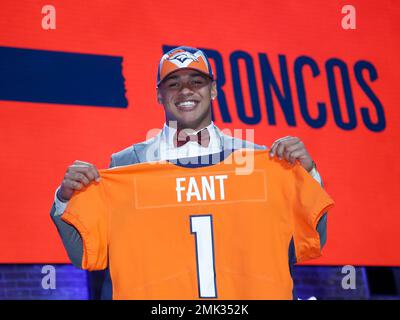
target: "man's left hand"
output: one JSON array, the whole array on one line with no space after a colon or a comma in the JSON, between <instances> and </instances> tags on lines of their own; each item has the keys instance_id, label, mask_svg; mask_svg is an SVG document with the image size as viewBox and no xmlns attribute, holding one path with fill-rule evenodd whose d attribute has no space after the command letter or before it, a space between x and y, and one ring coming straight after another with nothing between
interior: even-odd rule
<instances>
[{"instance_id":1,"label":"man's left hand","mask_svg":"<svg viewBox=\"0 0 400 320\"><path fill-rule=\"evenodd\" d=\"M314 163L311 157L307 151L304 144L298 137L286 136L275 141L272 145L269 151L271 157L277 156L280 159L286 159L290 164L294 164L298 160L302 167L309 172L313 169Z\"/></svg>"}]
</instances>

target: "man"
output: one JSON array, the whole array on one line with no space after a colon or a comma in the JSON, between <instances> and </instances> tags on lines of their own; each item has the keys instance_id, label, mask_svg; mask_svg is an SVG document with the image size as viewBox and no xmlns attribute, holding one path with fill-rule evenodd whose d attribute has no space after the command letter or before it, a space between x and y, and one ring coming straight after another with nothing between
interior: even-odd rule
<instances>
[{"instance_id":1,"label":"man","mask_svg":"<svg viewBox=\"0 0 400 320\"><path fill-rule=\"evenodd\" d=\"M161 58L158 70L157 83L157 101L164 106L166 122L160 134L153 138L141 143L135 144L119 152L112 155L110 167L114 167L159 160L176 159L201 156L244 147L251 149L266 149L266 147L242 140L224 134L212 123L211 102L217 95L216 83L208 60L204 52L195 48L187 47L178 47L168 52ZM63 221L61 217L69 201L76 190L81 190L90 184L99 180L99 172L93 164L81 161L75 161L67 170L61 185L56 192L55 201L51 210L51 216L59 232L70 259L75 266L81 267L83 250L83 246L81 237L75 228ZM269 152L271 157L277 157L293 164L297 161L321 184L321 180L314 163L300 138L288 136L277 140L272 145ZM111 279L107 268L104 283L100 278L101 295L102 299L111 299L112 295ZM326 213L320 220L317 228L320 235L321 245L325 244L326 234ZM295 262L292 256L291 263Z\"/></svg>"}]
</instances>

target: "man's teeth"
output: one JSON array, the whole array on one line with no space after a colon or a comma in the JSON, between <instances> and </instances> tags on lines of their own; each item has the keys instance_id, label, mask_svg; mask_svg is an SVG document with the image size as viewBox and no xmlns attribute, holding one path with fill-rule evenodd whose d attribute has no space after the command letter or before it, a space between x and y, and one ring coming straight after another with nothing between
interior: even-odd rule
<instances>
[{"instance_id":1,"label":"man's teeth","mask_svg":"<svg viewBox=\"0 0 400 320\"><path fill-rule=\"evenodd\" d=\"M180 107L191 107L195 105L197 103L194 101L183 101L185 102L181 102L177 103L177 106Z\"/></svg>"}]
</instances>

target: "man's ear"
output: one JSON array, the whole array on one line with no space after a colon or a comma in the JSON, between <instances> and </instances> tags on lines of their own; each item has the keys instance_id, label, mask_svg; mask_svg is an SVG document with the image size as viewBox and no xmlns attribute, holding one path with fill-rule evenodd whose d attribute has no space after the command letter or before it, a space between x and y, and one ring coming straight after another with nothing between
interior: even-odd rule
<instances>
[{"instance_id":1,"label":"man's ear","mask_svg":"<svg viewBox=\"0 0 400 320\"><path fill-rule=\"evenodd\" d=\"M211 84L211 99L214 100L217 96L217 92L216 81L213 81Z\"/></svg>"},{"instance_id":2,"label":"man's ear","mask_svg":"<svg viewBox=\"0 0 400 320\"><path fill-rule=\"evenodd\" d=\"M161 93L160 88L157 87L157 102L160 104L162 104L162 97Z\"/></svg>"}]
</instances>

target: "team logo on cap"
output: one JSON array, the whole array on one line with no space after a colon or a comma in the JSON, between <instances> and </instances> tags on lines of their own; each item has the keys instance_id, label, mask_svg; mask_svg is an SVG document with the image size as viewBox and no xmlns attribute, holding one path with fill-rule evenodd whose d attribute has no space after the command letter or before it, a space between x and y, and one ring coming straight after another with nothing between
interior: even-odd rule
<instances>
[{"instance_id":1,"label":"team logo on cap","mask_svg":"<svg viewBox=\"0 0 400 320\"><path fill-rule=\"evenodd\" d=\"M199 62L198 58L200 55L193 54L187 51L183 50L178 50L168 55L167 60L175 64L179 68L183 67L187 67L188 65L194 61Z\"/></svg>"}]
</instances>

